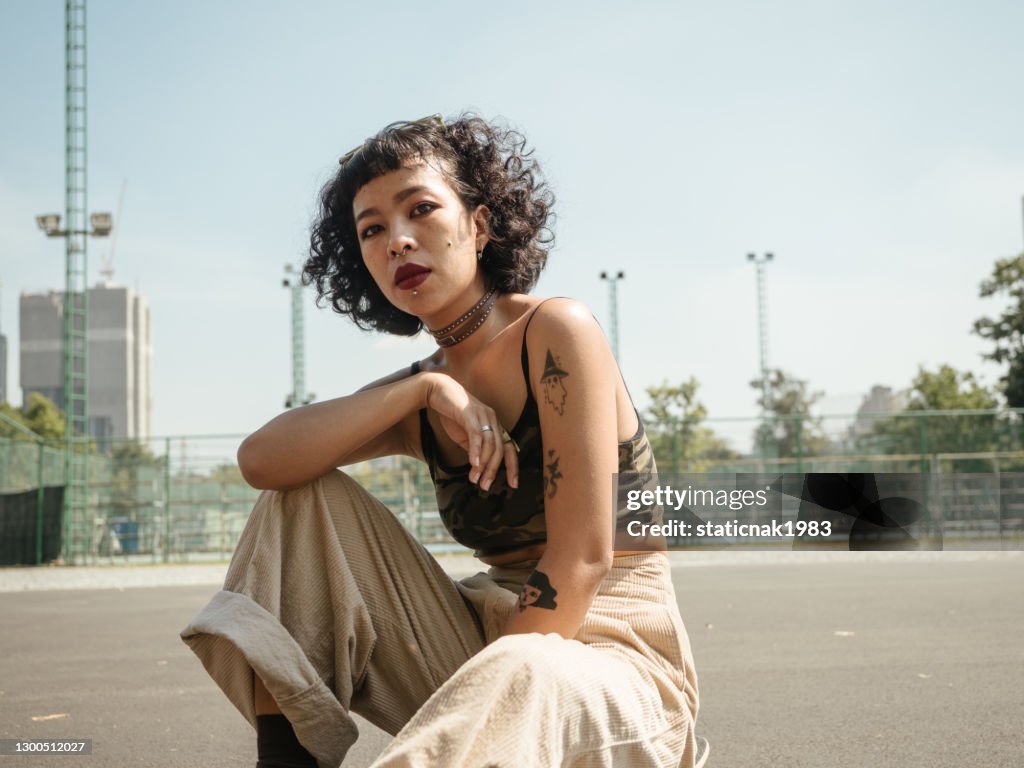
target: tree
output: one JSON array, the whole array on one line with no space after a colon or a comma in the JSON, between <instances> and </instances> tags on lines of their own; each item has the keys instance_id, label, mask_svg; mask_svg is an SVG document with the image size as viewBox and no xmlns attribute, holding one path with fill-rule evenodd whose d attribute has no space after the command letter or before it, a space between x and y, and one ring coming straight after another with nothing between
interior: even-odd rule
<instances>
[{"instance_id":1,"label":"tree","mask_svg":"<svg viewBox=\"0 0 1024 768\"><path fill-rule=\"evenodd\" d=\"M997 319L983 317L974 322L973 332L994 343L995 349L983 357L999 363L1007 363L1007 371L1000 381L1007 403L1011 407L1024 407L1024 253L1015 257L997 260L990 277L980 284L980 297L987 298L999 294L1006 294L1012 302Z\"/></svg>"},{"instance_id":2,"label":"tree","mask_svg":"<svg viewBox=\"0 0 1024 768\"><path fill-rule=\"evenodd\" d=\"M768 371L768 387L765 393L761 379L752 380L749 385L760 393L757 402L767 416L754 432L755 448L760 450L762 454L783 458L820 455L830 443L821 426L821 418L810 417L810 408L825 394L821 392L810 392L806 381L798 379L778 369Z\"/></svg>"},{"instance_id":3,"label":"tree","mask_svg":"<svg viewBox=\"0 0 1024 768\"><path fill-rule=\"evenodd\" d=\"M48 442L58 442L64 438L65 432L65 423L63 415L53 402L39 393L30 393L28 407L23 410L14 407L5 402L0 406L0 410L4 415L20 424ZM0 424L0 436L22 439L27 437L9 424Z\"/></svg>"},{"instance_id":4,"label":"tree","mask_svg":"<svg viewBox=\"0 0 1024 768\"><path fill-rule=\"evenodd\" d=\"M162 473L166 458L155 456L147 445L136 441L117 442L110 451L111 471L111 506L117 513L134 513L139 507L139 490L142 485L152 481Z\"/></svg>"},{"instance_id":5,"label":"tree","mask_svg":"<svg viewBox=\"0 0 1024 768\"><path fill-rule=\"evenodd\" d=\"M939 410L993 410L1000 406L999 393L978 383L971 372L959 371L949 365L943 364L933 373L921 366L911 385L910 402L903 414L877 422L874 433L882 438L884 447L891 453L966 453L999 450L1000 421L995 414L950 414L913 416L915 412ZM958 463L959 470L968 471L972 468ZM989 463L981 469L992 469Z\"/></svg>"},{"instance_id":6,"label":"tree","mask_svg":"<svg viewBox=\"0 0 1024 768\"><path fill-rule=\"evenodd\" d=\"M912 383L910 394L910 402L906 410L962 410L995 409L999 407L999 397L997 393L978 383L971 372L961 372L947 364L939 366L935 373L930 373L922 365Z\"/></svg>"},{"instance_id":7,"label":"tree","mask_svg":"<svg viewBox=\"0 0 1024 768\"><path fill-rule=\"evenodd\" d=\"M707 466L706 461L710 459L727 459L736 458L737 454L729 448L725 440L700 424L706 416L706 407L695 398L699 385L696 379L692 377L676 386L670 386L666 380L662 385L648 387L646 391L652 402L643 415L654 455L663 469L670 467L676 472L680 470L681 462L685 462L689 471L702 472Z\"/></svg>"},{"instance_id":8,"label":"tree","mask_svg":"<svg viewBox=\"0 0 1024 768\"><path fill-rule=\"evenodd\" d=\"M236 463L221 463L213 468L210 472L210 479L214 482L227 485L238 485L245 486L246 482L243 477L240 469Z\"/></svg>"}]
</instances>

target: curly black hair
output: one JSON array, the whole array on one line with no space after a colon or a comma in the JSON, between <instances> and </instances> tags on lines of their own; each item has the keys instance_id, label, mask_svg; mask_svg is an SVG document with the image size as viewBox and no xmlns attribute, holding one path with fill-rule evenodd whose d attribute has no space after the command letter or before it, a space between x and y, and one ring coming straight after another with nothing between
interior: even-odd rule
<instances>
[{"instance_id":1,"label":"curly black hair","mask_svg":"<svg viewBox=\"0 0 1024 768\"><path fill-rule=\"evenodd\" d=\"M422 329L420 318L397 309L384 296L363 263L353 216L353 199L359 189L372 180L411 162L434 162L469 211L482 204L489 208L488 241L480 261L488 289L494 288L503 293L527 292L535 285L545 265L554 236L547 224L553 215L554 196L541 177L540 168L521 133L465 113L452 122L424 121L392 123L370 138L344 162L335 176L321 190L319 214L312 225L310 255L303 268L303 280L316 286L319 302L326 298L336 312L349 315L360 328L410 336Z\"/></svg>"}]
</instances>

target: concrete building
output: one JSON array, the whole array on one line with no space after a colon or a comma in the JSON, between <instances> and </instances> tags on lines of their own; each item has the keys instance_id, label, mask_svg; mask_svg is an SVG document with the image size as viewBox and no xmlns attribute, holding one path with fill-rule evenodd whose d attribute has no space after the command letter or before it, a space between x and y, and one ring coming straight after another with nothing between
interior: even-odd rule
<instances>
[{"instance_id":1,"label":"concrete building","mask_svg":"<svg viewBox=\"0 0 1024 768\"><path fill-rule=\"evenodd\" d=\"M19 324L20 384L22 391L22 406L27 407L31 392L41 393L63 410L63 293L51 291L45 294L22 293L19 304Z\"/></svg>"},{"instance_id":2,"label":"concrete building","mask_svg":"<svg viewBox=\"0 0 1024 768\"><path fill-rule=\"evenodd\" d=\"M89 311L87 333L88 345L89 431L96 438L129 438L146 439L150 436L152 351L149 304L147 298L124 286L104 282L88 290ZM20 307L21 366L20 375L23 403L27 403L31 392L40 392L63 408L64 399L63 378L63 292L51 292L44 294L22 293Z\"/></svg>"},{"instance_id":3,"label":"concrete building","mask_svg":"<svg viewBox=\"0 0 1024 768\"><path fill-rule=\"evenodd\" d=\"M875 424L889 415L903 411L909 403L907 393L903 391L895 391L887 386L875 385L863 399L861 404L857 411L856 419L850 429L851 435L858 436L871 434L874 430Z\"/></svg>"}]
</instances>

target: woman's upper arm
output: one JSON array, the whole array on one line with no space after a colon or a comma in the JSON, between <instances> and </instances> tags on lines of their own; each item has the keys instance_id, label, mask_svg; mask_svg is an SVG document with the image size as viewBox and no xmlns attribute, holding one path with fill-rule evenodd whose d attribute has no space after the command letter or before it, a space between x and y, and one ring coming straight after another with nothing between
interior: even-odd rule
<instances>
[{"instance_id":1,"label":"woman's upper arm","mask_svg":"<svg viewBox=\"0 0 1024 768\"><path fill-rule=\"evenodd\" d=\"M537 400L543 446L545 502L549 554L589 563L607 565L611 563L613 543L613 476L618 468L616 390L618 375L614 356L596 320L585 306L569 299L551 299L538 309L528 329L527 344L532 390Z\"/></svg>"}]
</instances>

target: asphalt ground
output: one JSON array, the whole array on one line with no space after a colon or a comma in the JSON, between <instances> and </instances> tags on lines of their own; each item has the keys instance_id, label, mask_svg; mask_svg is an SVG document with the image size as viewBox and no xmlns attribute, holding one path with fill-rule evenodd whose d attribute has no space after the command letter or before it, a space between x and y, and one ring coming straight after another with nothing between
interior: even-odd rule
<instances>
[{"instance_id":1,"label":"asphalt ground","mask_svg":"<svg viewBox=\"0 0 1024 768\"><path fill-rule=\"evenodd\" d=\"M747 560L703 558L696 567L674 554L673 579L697 662L702 692L698 732L711 741L710 767L799 766L823 768L855 766L1016 768L1024 764L1024 561L1022 553L939 553L881 554L870 559L847 553L824 558L768 556ZM217 588L215 584L61 589L39 587L12 592L12 571L0 572L0 739L92 739L92 756L1 756L0 766L158 766L254 766L256 759L254 734L177 635ZM390 738L366 723L346 765L366 766Z\"/></svg>"}]
</instances>

